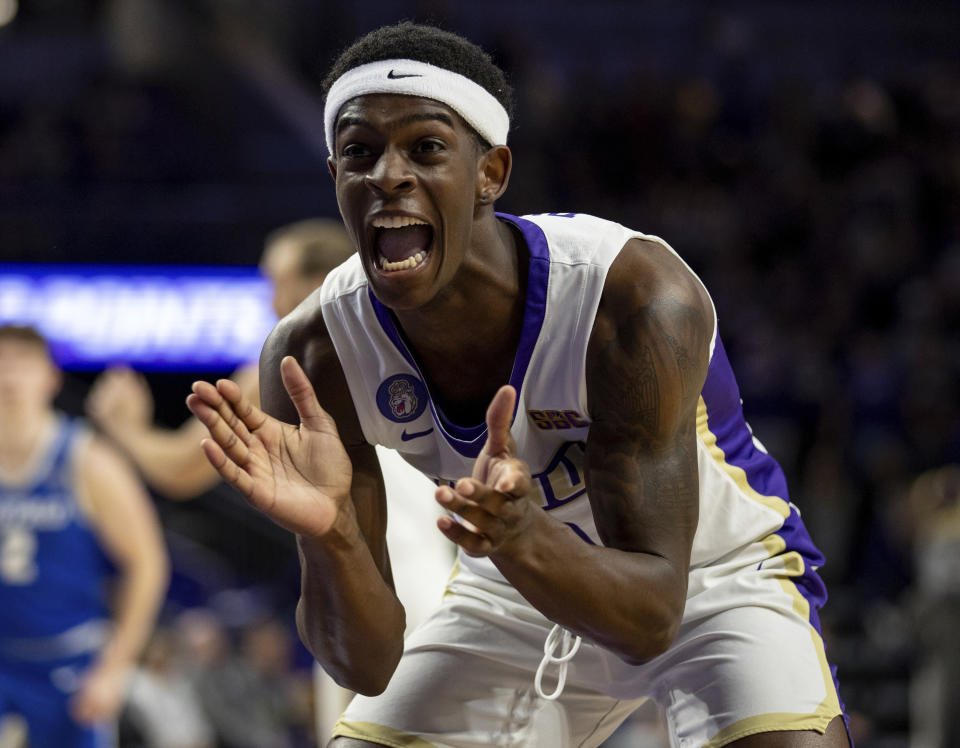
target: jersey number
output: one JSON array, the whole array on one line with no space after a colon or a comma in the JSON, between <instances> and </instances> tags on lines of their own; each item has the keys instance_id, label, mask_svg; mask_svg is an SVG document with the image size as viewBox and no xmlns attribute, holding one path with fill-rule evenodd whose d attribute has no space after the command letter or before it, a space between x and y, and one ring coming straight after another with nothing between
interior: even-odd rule
<instances>
[{"instance_id":1,"label":"jersey number","mask_svg":"<svg viewBox=\"0 0 960 748\"><path fill-rule=\"evenodd\" d=\"M11 528L0 534L0 579L10 585L27 585L35 580L37 573L37 568L35 562L37 543L36 535L28 530L20 528Z\"/></svg>"}]
</instances>

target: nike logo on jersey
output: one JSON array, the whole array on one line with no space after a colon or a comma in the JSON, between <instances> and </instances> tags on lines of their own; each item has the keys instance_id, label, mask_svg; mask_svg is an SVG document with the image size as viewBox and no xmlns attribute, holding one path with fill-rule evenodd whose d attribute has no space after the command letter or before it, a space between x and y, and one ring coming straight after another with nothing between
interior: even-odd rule
<instances>
[{"instance_id":1,"label":"nike logo on jersey","mask_svg":"<svg viewBox=\"0 0 960 748\"><path fill-rule=\"evenodd\" d=\"M397 73L393 68L387 74L388 79L398 79L414 77L424 77L420 74L407 74Z\"/></svg>"},{"instance_id":2,"label":"nike logo on jersey","mask_svg":"<svg viewBox=\"0 0 960 748\"><path fill-rule=\"evenodd\" d=\"M408 434L404 428L403 432L401 434L401 439L405 442L428 435L434 431L433 427L423 431L411 433Z\"/></svg>"}]
</instances>

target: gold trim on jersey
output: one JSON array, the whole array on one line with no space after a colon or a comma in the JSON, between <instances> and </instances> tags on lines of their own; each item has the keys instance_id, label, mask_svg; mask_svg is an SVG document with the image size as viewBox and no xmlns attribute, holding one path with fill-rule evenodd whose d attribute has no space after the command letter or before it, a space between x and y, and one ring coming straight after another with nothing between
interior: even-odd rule
<instances>
[{"instance_id":1,"label":"gold trim on jersey","mask_svg":"<svg viewBox=\"0 0 960 748\"><path fill-rule=\"evenodd\" d=\"M779 571L778 579L785 593L791 597L794 611L809 624L809 630L824 681L825 697L812 713L771 713L745 718L726 727L705 744L703 748L719 748L744 737L758 733L780 731L814 730L823 735L832 719L842 714L836 689L825 653L823 639L810 622L810 602L801 594L793 579L802 576L806 569L803 557L795 551L784 553L786 542L779 535L771 534L761 541L771 557L762 563L765 571Z\"/></svg>"},{"instance_id":2,"label":"gold trim on jersey","mask_svg":"<svg viewBox=\"0 0 960 748\"><path fill-rule=\"evenodd\" d=\"M727 476L731 478L745 496L776 512L786 519L790 513L790 506L788 501L783 497L762 494L755 490L749 483L746 473L742 468L727 462L725 453L718 445L716 436L709 428L707 408L702 395L699 399L697 414L697 432L702 442L715 462Z\"/></svg>"}]
</instances>

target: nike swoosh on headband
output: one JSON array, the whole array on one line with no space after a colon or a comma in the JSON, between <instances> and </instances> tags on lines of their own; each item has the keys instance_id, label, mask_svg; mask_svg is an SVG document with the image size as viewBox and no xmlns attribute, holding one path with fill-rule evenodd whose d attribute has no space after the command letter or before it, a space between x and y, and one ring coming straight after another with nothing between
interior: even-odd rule
<instances>
[{"instance_id":1,"label":"nike swoosh on headband","mask_svg":"<svg viewBox=\"0 0 960 748\"><path fill-rule=\"evenodd\" d=\"M387 73L387 78L392 79L397 79L417 77L424 77L420 74L407 74L397 73L393 68Z\"/></svg>"}]
</instances>

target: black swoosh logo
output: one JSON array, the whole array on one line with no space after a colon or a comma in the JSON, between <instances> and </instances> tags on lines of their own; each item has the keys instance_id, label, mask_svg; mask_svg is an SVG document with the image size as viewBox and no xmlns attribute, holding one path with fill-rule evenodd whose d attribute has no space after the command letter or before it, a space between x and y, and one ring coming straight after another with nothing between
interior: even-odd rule
<instances>
[{"instance_id":1,"label":"black swoosh logo","mask_svg":"<svg viewBox=\"0 0 960 748\"><path fill-rule=\"evenodd\" d=\"M423 431L411 433L408 434L405 429L403 431L401 435L401 439L405 442L421 437L425 436L433 432L435 428L430 428Z\"/></svg>"},{"instance_id":2,"label":"black swoosh logo","mask_svg":"<svg viewBox=\"0 0 960 748\"><path fill-rule=\"evenodd\" d=\"M393 68L387 74L388 79L398 79L414 77L424 77L420 74L398 74Z\"/></svg>"}]
</instances>

